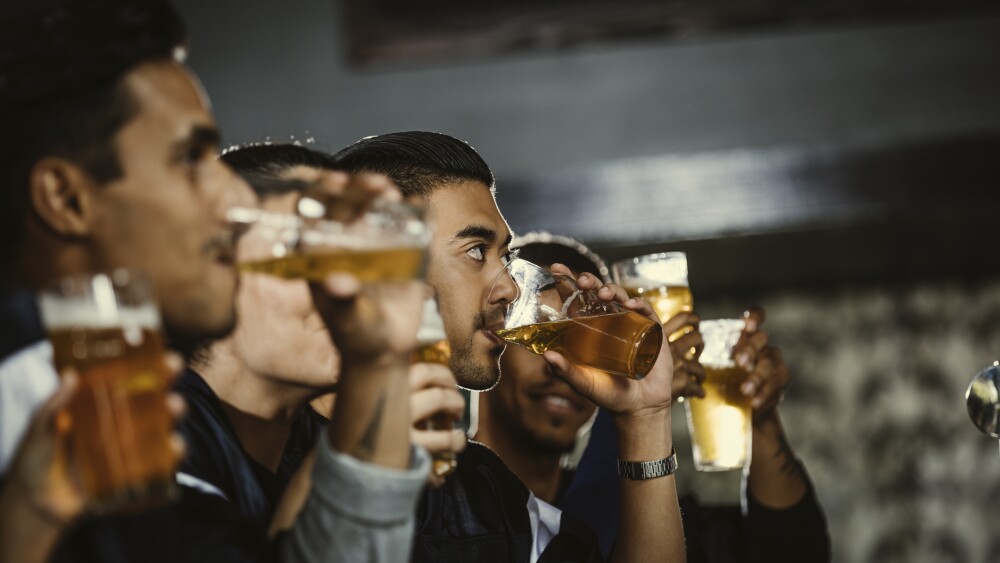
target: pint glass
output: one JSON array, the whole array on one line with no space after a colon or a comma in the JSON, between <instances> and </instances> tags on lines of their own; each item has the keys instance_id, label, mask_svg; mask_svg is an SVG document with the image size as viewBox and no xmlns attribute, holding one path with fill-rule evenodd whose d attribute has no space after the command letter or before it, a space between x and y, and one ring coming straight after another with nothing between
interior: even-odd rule
<instances>
[{"instance_id":1,"label":"pint glass","mask_svg":"<svg viewBox=\"0 0 1000 563\"><path fill-rule=\"evenodd\" d=\"M681 252L662 253L645 255L617 262L612 265L612 274L614 282L624 288L630 297L640 297L648 300L663 322L680 313L693 311L693 299L688 283L688 269L686 255ZM683 329L668 338L671 342L691 329Z\"/></svg>"},{"instance_id":2,"label":"pint glass","mask_svg":"<svg viewBox=\"0 0 1000 563\"><path fill-rule=\"evenodd\" d=\"M744 468L748 460L751 446L752 415L751 400L740 391L740 387L746 380L750 373L736 365L732 357L733 349L738 342L745 325L743 319L706 320L700 323L700 328L705 344L700 360L705 369L706 377L703 383L705 394L704 398L691 397L686 401L689 429L691 434L695 467L701 471L721 471Z\"/></svg>"},{"instance_id":3,"label":"pint glass","mask_svg":"<svg viewBox=\"0 0 1000 563\"><path fill-rule=\"evenodd\" d=\"M430 231L423 219L422 209L401 202L377 204L355 222L349 224L326 219L312 220L290 214L270 213L252 209L239 208L230 210L229 221L247 225L246 235L241 238L239 270L246 272L265 273L285 278L321 281L330 273L350 273L365 283L406 281L421 278L424 270L426 249L430 239Z\"/></svg>"},{"instance_id":4,"label":"pint glass","mask_svg":"<svg viewBox=\"0 0 1000 563\"><path fill-rule=\"evenodd\" d=\"M448 366L451 354L451 349L445 334L443 322L440 316L436 299L430 298L425 301L421 325L418 331L418 348L413 352L412 363L433 363ZM432 461L432 469L435 474L441 477L445 477L453 472L457 466L456 456L454 452L448 452L434 453ZM454 417L447 413L436 413L430 417L417 423L417 428L424 430L453 430L455 423Z\"/></svg>"},{"instance_id":5,"label":"pint glass","mask_svg":"<svg viewBox=\"0 0 1000 563\"><path fill-rule=\"evenodd\" d=\"M177 460L170 446L172 423L165 401L169 373L165 362L159 315L147 283L124 271L67 278L40 293L38 299L41 315L53 347L55 368L61 370L72 366L79 374L81 384L62 415L69 421L69 460L81 477L89 511L96 513L140 510L168 502L176 493L174 473Z\"/></svg>"},{"instance_id":6,"label":"pint glass","mask_svg":"<svg viewBox=\"0 0 1000 563\"><path fill-rule=\"evenodd\" d=\"M662 327L657 323L616 303L601 300L593 290L580 290L572 277L554 274L526 260L516 259L511 261L500 276L510 275L518 289L518 298L507 307L504 328L494 331L497 336L508 343L520 345L540 355L549 350L558 351L575 364L634 379L641 379L649 372L658 357L663 340Z\"/></svg>"}]
</instances>

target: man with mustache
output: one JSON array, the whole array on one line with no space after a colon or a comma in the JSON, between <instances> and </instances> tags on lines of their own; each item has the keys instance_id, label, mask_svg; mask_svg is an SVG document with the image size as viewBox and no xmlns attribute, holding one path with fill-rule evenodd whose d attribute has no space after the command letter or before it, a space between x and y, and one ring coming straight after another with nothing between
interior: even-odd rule
<instances>
[{"instance_id":1,"label":"man with mustache","mask_svg":"<svg viewBox=\"0 0 1000 563\"><path fill-rule=\"evenodd\" d=\"M7 357L0 367L0 471L23 439L30 415L56 390L58 380L29 293L65 276L125 267L145 275L152 282L170 346L186 352L195 343L227 334L235 322L233 299L236 277L222 242L226 239L225 209L254 199L246 185L217 156L219 135L205 95L193 74L182 64L185 29L174 7L162 0L49 0L10 7L0 21L0 120L5 128L0 144L5 160L0 172L0 233L4 282L10 286L2 309L17 313L15 321L4 322ZM289 561L369 547L380 532L365 521L344 522L335 508L337 494L361 469L374 469L360 493L374 497L404 490L415 499L426 473L426 456L410 448L406 359L419 318L423 287L410 287L392 303L378 302L348 279L336 279L313 291L332 334L376 352L356 358L342 376L346 419L321 435L314 483L325 490L310 496L297 525L286 535ZM244 560L260 558L261 541L211 507L216 500L202 490L184 486L181 504L141 515L90 519L72 528L79 511L64 514L47 510L42 497L27 500L36 520L56 531L45 536L52 543L72 529L57 560L145 561ZM32 475L35 492L74 483L51 472L52 456L23 454L37 451L41 433L32 432L32 442L23 445L11 479ZM396 193L390 182L373 180L358 183L342 177L329 186L341 192L362 193L362 202ZM341 522L347 529L364 530L351 545L331 545L323 528ZM379 545L399 559L409 550L406 517L393 520L404 528L403 541ZM27 520L11 519L5 486L2 518L6 524L27 525ZM10 536L25 544L38 540L37 533ZM386 305L395 321L386 323Z\"/></svg>"}]
</instances>

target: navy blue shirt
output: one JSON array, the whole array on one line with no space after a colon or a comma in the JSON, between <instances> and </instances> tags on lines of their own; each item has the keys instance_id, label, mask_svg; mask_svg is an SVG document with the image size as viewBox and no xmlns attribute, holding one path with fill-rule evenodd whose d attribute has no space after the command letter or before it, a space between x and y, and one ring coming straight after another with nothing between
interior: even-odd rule
<instances>
[{"instance_id":1,"label":"navy blue shirt","mask_svg":"<svg viewBox=\"0 0 1000 563\"><path fill-rule=\"evenodd\" d=\"M748 514L744 519L738 507L702 507L694 496L687 496L680 499L684 528L688 563L815 563L830 561L830 546L825 517L810 486L806 496L796 505L784 510L773 510L756 503L751 495L748 499ZM620 484L617 472L617 437L611 415L602 409L596 418L587 448L571 481L556 504L559 508L576 517L595 531L605 557L610 553L618 532L620 516Z\"/></svg>"},{"instance_id":2,"label":"navy blue shirt","mask_svg":"<svg viewBox=\"0 0 1000 563\"><path fill-rule=\"evenodd\" d=\"M221 401L196 372L187 369L174 386L187 399L188 411L178 428L187 442L187 455L179 470L211 485L226 497L182 486L181 498L175 504L145 513L88 519L75 529L60 546L54 560L60 563L97 561L112 563L138 562L167 563L198 561L226 563L276 560L277 543L268 541L267 532L276 504L289 481L323 430L325 419L310 408L304 409L294 427L277 473L270 472L247 455L226 416Z\"/></svg>"}]
</instances>

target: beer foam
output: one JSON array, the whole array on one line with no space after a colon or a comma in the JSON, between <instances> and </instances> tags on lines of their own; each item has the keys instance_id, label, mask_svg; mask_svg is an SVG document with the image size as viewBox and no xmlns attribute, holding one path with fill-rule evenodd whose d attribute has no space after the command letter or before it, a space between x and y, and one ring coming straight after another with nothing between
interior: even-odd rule
<instances>
[{"instance_id":1,"label":"beer foam","mask_svg":"<svg viewBox=\"0 0 1000 563\"><path fill-rule=\"evenodd\" d=\"M680 259L665 259L653 261L643 262L635 264L634 276L627 281L623 280L623 285L631 286L635 285L645 288L661 286L688 286L688 269L686 260Z\"/></svg>"},{"instance_id":2,"label":"beer foam","mask_svg":"<svg viewBox=\"0 0 1000 563\"><path fill-rule=\"evenodd\" d=\"M702 321L699 325L699 331L702 335L705 345L699 360L705 367L720 368L735 366L732 354L733 347L737 344L745 326L745 321L741 319L722 319L720 320L710 320Z\"/></svg>"},{"instance_id":3,"label":"beer foam","mask_svg":"<svg viewBox=\"0 0 1000 563\"><path fill-rule=\"evenodd\" d=\"M160 327L159 313L154 305L148 304L137 306L122 307L115 303L99 303L86 298L66 298L43 295L37 300L43 321L47 329L62 328L92 328L97 329L121 327L134 327L156 329Z\"/></svg>"},{"instance_id":4,"label":"beer foam","mask_svg":"<svg viewBox=\"0 0 1000 563\"><path fill-rule=\"evenodd\" d=\"M436 343L445 340L446 336L443 321L439 313L436 299L430 298L424 302L421 324L417 334L418 344L423 345Z\"/></svg>"}]
</instances>

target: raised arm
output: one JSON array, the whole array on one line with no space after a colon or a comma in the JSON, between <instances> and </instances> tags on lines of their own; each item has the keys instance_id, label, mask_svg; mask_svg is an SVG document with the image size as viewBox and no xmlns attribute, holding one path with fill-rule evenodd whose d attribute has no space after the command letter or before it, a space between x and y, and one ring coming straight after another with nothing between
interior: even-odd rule
<instances>
[{"instance_id":1,"label":"raised arm","mask_svg":"<svg viewBox=\"0 0 1000 563\"><path fill-rule=\"evenodd\" d=\"M749 512L746 519L748 550L751 561L785 562L800 561L830 561L830 549L826 520L813 492L804 467L793 451L784 430L777 408L783 392L791 378L779 349L770 345L767 333L760 328L766 318L763 309L755 308L745 313L746 328L734 354L736 361L751 370L751 374L741 391L752 398L753 417L751 466L747 479Z\"/></svg>"},{"instance_id":2,"label":"raised arm","mask_svg":"<svg viewBox=\"0 0 1000 563\"><path fill-rule=\"evenodd\" d=\"M563 379L579 392L613 415L618 439L620 460L634 462L664 460L671 455L673 447L671 432L670 412L673 365L668 345L664 340L658 360L648 375L640 382L573 365L557 352L546 352L544 357L551 364L556 375ZM621 516L619 532L611 560L617 562L635 562L656 561L685 562L683 529L677 496L675 478L672 474L643 480L621 477ZM612 284L601 287L601 282L594 275L584 274L576 281L581 289L600 289L598 296L608 301L618 301L627 308L660 323L652 307L643 299L629 299L624 290ZM553 264L552 272L570 275L569 269Z\"/></svg>"}]
</instances>

